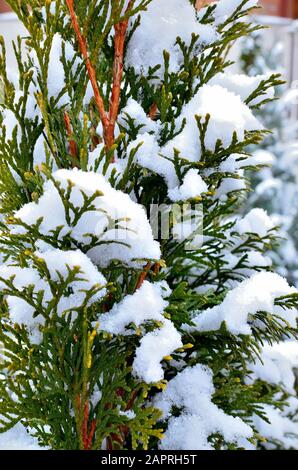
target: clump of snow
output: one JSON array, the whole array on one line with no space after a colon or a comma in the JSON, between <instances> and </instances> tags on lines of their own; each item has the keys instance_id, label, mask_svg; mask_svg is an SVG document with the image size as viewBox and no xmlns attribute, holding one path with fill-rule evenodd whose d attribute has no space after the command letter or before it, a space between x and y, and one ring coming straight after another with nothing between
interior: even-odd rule
<instances>
[{"instance_id":1,"label":"clump of snow","mask_svg":"<svg viewBox=\"0 0 298 470\"><path fill-rule=\"evenodd\" d=\"M240 157L241 159L241 155L238 156L238 154L232 154L220 164L219 169L221 172L228 173L235 173L239 168L239 163L238 158Z\"/></svg>"},{"instance_id":2,"label":"clump of snow","mask_svg":"<svg viewBox=\"0 0 298 470\"><path fill-rule=\"evenodd\" d=\"M179 185L179 181L175 171L175 168L173 163L160 155L160 149L159 145L157 141L157 137L148 133L143 133L145 134L138 135L137 139L129 144L127 153L129 154L133 149L140 145L140 146L136 153L135 158L136 163L142 167L146 168L151 171L158 174L164 178L169 188L174 188Z\"/></svg>"},{"instance_id":3,"label":"clump of snow","mask_svg":"<svg viewBox=\"0 0 298 470\"><path fill-rule=\"evenodd\" d=\"M262 267L268 267L272 265L272 261L270 257L267 257L258 251L254 250L247 252L247 265L250 267L257 267L255 266Z\"/></svg>"},{"instance_id":4,"label":"clump of snow","mask_svg":"<svg viewBox=\"0 0 298 470\"><path fill-rule=\"evenodd\" d=\"M222 162L219 167L220 171L227 173L235 173L239 174L239 170L243 168L248 167L262 165L271 165L274 163L275 159L274 155L270 152L263 150L257 150L251 155L233 154L229 155L227 159Z\"/></svg>"},{"instance_id":5,"label":"clump of snow","mask_svg":"<svg viewBox=\"0 0 298 470\"><path fill-rule=\"evenodd\" d=\"M146 334L140 341L140 346L137 348L135 358L133 364L133 373L147 383L153 382L157 382L163 379L164 375L161 363L162 359L170 354L177 349L182 347L182 343L181 336L171 321L164 318L162 327Z\"/></svg>"},{"instance_id":6,"label":"clump of snow","mask_svg":"<svg viewBox=\"0 0 298 470\"><path fill-rule=\"evenodd\" d=\"M3 433L0 433L0 450L42 450L47 448L39 446L37 439L32 436L27 432L25 427L21 423L17 423L13 428Z\"/></svg>"},{"instance_id":7,"label":"clump of snow","mask_svg":"<svg viewBox=\"0 0 298 470\"><path fill-rule=\"evenodd\" d=\"M162 419L167 420L168 424L164 439L161 440L160 448L164 450L213 450L212 444L207 439L213 434L220 434L223 438L225 442L234 443L242 447L246 440L253 436L253 432L250 426L246 424L238 417L233 417L226 414L212 402L212 396L215 391L212 372L208 367L198 364L196 366L187 368L183 371L178 373L168 384L167 388L155 398L154 405L162 411L163 415ZM180 411L180 416L172 416L172 410L175 409L175 415Z\"/></svg>"},{"instance_id":8,"label":"clump of snow","mask_svg":"<svg viewBox=\"0 0 298 470\"><path fill-rule=\"evenodd\" d=\"M51 47L49 52L47 74L47 85L48 97L58 100L56 104L61 107L70 103L70 97L67 88L66 77L63 60L71 64L72 72L74 75L77 71L79 66L82 62L81 58L76 53L71 43L63 39L59 33L55 33L52 39ZM32 63L33 81L31 82L28 90L31 97L39 90L39 83L38 76L41 72L41 66L35 50L31 49L27 53L30 58Z\"/></svg>"},{"instance_id":9,"label":"clump of snow","mask_svg":"<svg viewBox=\"0 0 298 470\"><path fill-rule=\"evenodd\" d=\"M275 316L275 319L282 325L283 321L288 323L291 327L296 328L296 319L297 313L296 309L283 309L279 306L275 306L275 300L280 297L289 295L297 292L295 288L289 286L286 280L276 274L268 272L260 272L243 281L236 287L229 291L222 303L196 315L192 320L195 325L194 327L190 327L190 331L212 331L219 330L223 322L231 333L235 335L241 334L246 335L251 334L251 324L254 319L254 315L259 312L267 312Z\"/></svg>"},{"instance_id":10,"label":"clump of snow","mask_svg":"<svg viewBox=\"0 0 298 470\"><path fill-rule=\"evenodd\" d=\"M158 121L155 121L148 117L145 112L141 105L135 100L130 97L126 105L121 111L118 118L118 124L119 124L126 129L129 129L128 122L128 117L135 121L135 126L140 127L138 133L143 134L147 132L157 132L159 127Z\"/></svg>"},{"instance_id":11,"label":"clump of snow","mask_svg":"<svg viewBox=\"0 0 298 470\"><path fill-rule=\"evenodd\" d=\"M26 103L26 107L24 117L27 119L34 120L36 116L40 122L41 118L41 113L37 106L37 104L35 98L29 94L28 93L25 97L23 92L17 89L15 93L14 103L16 105L20 104L21 101Z\"/></svg>"},{"instance_id":12,"label":"clump of snow","mask_svg":"<svg viewBox=\"0 0 298 470\"><path fill-rule=\"evenodd\" d=\"M183 183L175 188L169 190L168 194L170 198L173 202L178 201L185 201L189 199L199 197L203 193L208 191L208 186L202 178L198 170L190 169L184 177Z\"/></svg>"},{"instance_id":13,"label":"clump of snow","mask_svg":"<svg viewBox=\"0 0 298 470\"><path fill-rule=\"evenodd\" d=\"M208 83L210 85L219 85L231 92L239 96L244 103L250 95L257 89L261 82L268 79L270 75L258 75L253 77L241 74L219 73L212 78ZM273 99L275 92L274 87L270 87L265 93L257 97L250 101L249 106L255 105L259 103L265 99Z\"/></svg>"},{"instance_id":14,"label":"clump of snow","mask_svg":"<svg viewBox=\"0 0 298 470\"><path fill-rule=\"evenodd\" d=\"M176 43L178 35L186 44L190 44L192 32L200 36L199 44L210 44L216 40L218 36L214 27L210 25L200 24L196 17L196 11L189 1L185 0L171 0L170 5L168 0L153 0L146 9L148 10L141 13L141 24L134 33L129 43L126 58L126 67L134 67L137 74L148 73L149 68L163 63L163 50L167 51L171 54L169 68L170 72L177 72L183 60L183 55ZM156 73L161 77L163 73L163 67Z\"/></svg>"},{"instance_id":15,"label":"clump of snow","mask_svg":"<svg viewBox=\"0 0 298 470\"><path fill-rule=\"evenodd\" d=\"M129 325L133 324L138 328L150 321L155 321L161 324L159 328L147 333L143 331L144 335L140 341L140 345L136 350L135 358L133 362L133 373L140 379L148 383L152 382L156 382L162 379L164 374L161 364L162 359L170 354L175 350L182 346L181 336L175 328L171 321L167 320L163 315L164 310L168 306L168 302L164 298L170 294L169 286L164 282L161 282L152 284L148 281L144 281L141 287L133 295L128 295L118 304L114 305L110 312L104 314L99 317L99 328L112 334L127 335L134 334L135 329L126 329Z\"/></svg>"},{"instance_id":16,"label":"clump of snow","mask_svg":"<svg viewBox=\"0 0 298 470\"><path fill-rule=\"evenodd\" d=\"M236 222L235 227L234 227L237 232L242 235L250 233L258 234L257 235L262 238L269 234L267 233L274 228L274 224L272 220L264 209L258 208L254 208L243 218Z\"/></svg>"},{"instance_id":17,"label":"clump of snow","mask_svg":"<svg viewBox=\"0 0 298 470\"><path fill-rule=\"evenodd\" d=\"M175 240L180 241L187 241L185 245L185 250L195 250L199 249L202 245L204 240L203 233L203 207L197 204L194 208L192 204L186 204L182 206L178 205L173 207L173 215L174 215L173 219L172 235Z\"/></svg>"},{"instance_id":18,"label":"clump of snow","mask_svg":"<svg viewBox=\"0 0 298 470\"><path fill-rule=\"evenodd\" d=\"M65 74L63 64L61 63L62 51L62 39L60 35L56 33L53 38L51 49L49 57L48 74L48 79L47 84L49 97L53 97L57 98L65 86ZM69 96L64 95L63 100L60 104L67 104L69 101Z\"/></svg>"},{"instance_id":19,"label":"clump of snow","mask_svg":"<svg viewBox=\"0 0 298 470\"><path fill-rule=\"evenodd\" d=\"M275 352L280 354L284 357L290 362L292 367L296 369L298 368L298 344L297 340L288 340L280 342L274 345L274 350Z\"/></svg>"},{"instance_id":20,"label":"clump of snow","mask_svg":"<svg viewBox=\"0 0 298 470\"><path fill-rule=\"evenodd\" d=\"M249 157L249 164L254 165L271 165L275 163L276 159L275 155L268 151L261 149L259 149L254 152L252 156Z\"/></svg>"},{"instance_id":21,"label":"clump of snow","mask_svg":"<svg viewBox=\"0 0 298 470\"><path fill-rule=\"evenodd\" d=\"M168 287L164 282L151 284L150 282L144 281L142 285L134 294L128 295L118 304L115 304L109 312L100 316L99 320L101 329L113 334L133 334L133 332L126 329L127 326L132 323L137 327L149 320L164 321L163 312L168 305L168 303L164 298L165 294L170 292Z\"/></svg>"},{"instance_id":22,"label":"clump of snow","mask_svg":"<svg viewBox=\"0 0 298 470\"><path fill-rule=\"evenodd\" d=\"M6 133L6 139L12 139L13 135L13 132L16 127L17 130L17 138L18 142L20 142L21 136L19 124L18 120L17 120L15 115L11 110L7 109L5 109L2 114L3 118L3 119L2 123L5 129Z\"/></svg>"},{"instance_id":23,"label":"clump of snow","mask_svg":"<svg viewBox=\"0 0 298 470\"><path fill-rule=\"evenodd\" d=\"M70 100L69 95L65 89L66 84L65 82L66 78L63 64L61 60L63 56L67 62L72 62L75 55L74 47L67 41L63 40L59 33L56 33L53 38L49 58L47 83L48 93L49 97L53 97L56 99L60 94L59 104L60 106L68 104ZM77 57L72 65L73 71L76 71L78 66L82 61Z\"/></svg>"},{"instance_id":24,"label":"clump of snow","mask_svg":"<svg viewBox=\"0 0 298 470\"><path fill-rule=\"evenodd\" d=\"M43 164L43 163L47 163L47 159L46 150L48 147L48 145L45 138L44 137L42 133L37 140L33 151L33 158L34 166L39 166ZM51 156L49 153L51 161L51 165L56 169L56 164L54 160Z\"/></svg>"},{"instance_id":25,"label":"clump of snow","mask_svg":"<svg viewBox=\"0 0 298 470\"><path fill-rule=\"evenodd\" d=\"M41 115L40 111L37 106L35 98L29 94L25 98L23 92L17 89L15 93L14 102L14 107L20 106L20 102L22 101L22 105L20 109L24 106L24 116L26 119L33 120L37 117L39 123ZM9 109L3 109L1 112L3 117L3 121L2 123L6 133L6 139L12 139L14 130L16 129L16 135L18 143L20 143L22 136L21 122L17 118L13 111Z\"/></svg>"},{"instance_id":26,"label":"clump of snow","mask_svg":"<svg viewBox=\"0 0 298 470\"><path fill-rule=\"evenodd\" d=\"M226 264L225 269L234 269L238 264L245 254L245 261L244 263L247 268L263 267L267 267L271 266L272 262L270 258L265 256L258 251L253 250L243 253L242 252L235 254L231 253L230 249L223 249L223 259ZM237 272L243 272L251 275L251 270L247 271L246 267L241 269L238 268Z\"/></svg>"},{"instance_id":27,"label":"clump of snow","mask_svg":"<svg viewBox=\"0 0 298 470\"><path fill-rule=\"evenodd\" d=\"M106 279L99 271L96 266L92 263L88 257L79 250L72 251L51 250L43 253L37 252L35 253L37 257L45 262L50 278L54 282L59 283L61 278L66 280L69 274L69 269L80 268L80 273L76 280L72 281L69 285L71 292L68 296L60 300L57 308L58 312L64 312L67 310L78 308L84 303L86 294L90 290L100 286L103 287L90 298L88 302L88 305L97 301L104 297L107 292L104 287L107 283Z\"/></svg>"},{"instance_id":28,"label":"clump of snow","mask_svg":"<svg viewBox=\"0 0 298 470\"><path fill-rule=\"evenodd\" d=\"M90 247L87 254L95 264L105 267L109 265L112 260L118 260L130 266L138 266L146 264L145 260L149 259L156 260L160 258L160 250L158 242L153 239L152 231L144 209L139 205L131 200L127 194L116 190L106 181L103 176L92 172L73 170L59 170L53 174L53 178L65 192L71 183L71 192L69 196L70 207L67 211L57 189L51 180L44 184L44 193L37 202L28 203L15 213L16 218L31 226L41 218L43 218L38 231L43 235L48 235L58 227L63 227L58 236L59 241L66 236L71 236L79 245ZM84 204L83 194L88 198L95 196L91 205L87 210L80 212ZM27 229L17 224L14 229L18 233L24 233Z\"/></svg>"},{"instance_id":29,"label":"clump of snow","mask_svg":"<svg viewBox=\"0 0 298 470\"><path fill-rule=\"evenodd\" d=\"M49 3L48 1L49 7L49 11L50 15L55 15L56 11L56 2L54 1L50 1ZM43 19L46 23L47 17L47 10L45 6L43 6L40 11Z\"/></svg>"},{"instance_id":30,"label":"clump of snow","mask_svg":"<svg viewBox=\"0 0 298 470\"><path fill-rule=\"evenodd\" d=\"M248 383L254 382L258 379L271 384L281 386L289 393L295 394L295 376L292 364L283 354L278 351L277 344L272 345L274 346L265 345L262 350L261 355L254 363L249 364L248 368L252 371L248 379Z\"/></svg>"},{"instance_id":31,"label":"clump of snow","mask_svg":"<svg viewBox=\"0 0 298 470\"><path fill-rule=\"evenodd\" d=\"M119 413L120 416L123 416L130 420L134 419L136 416L135 412L133 410L123 411L120 410Z\"/></svg>"},{"instance_id":32,"label":"clump of snow","mask_svg":"<svg viewBox=\"0 0 298 470\"><path fill-rule=\"evenodd\" d=\"M183 120L186 119L186 125L180 134L162 148L162 153L172 159L174 147L181 151L181 157L194 162L199 161L201 157L201 143L195 115L201 116L203 118L209 114L210 118L204 142L206 149L213 151L218 140L221 140L224 147L228 147L231 144L234 132L235 132L239 141L243 141L244 137L245 131L259 130L263 128L258 120L254 117L250 109L242 102L240 97L218 85L203 85L189 103L185 105L177 121L178 129L181 125Z\"/></svg>"},{"instance_id":33,"label":"clump of snow","mask_svg":"<svg viewBox=\"0 0 298 470\"><path fill-rule=\"evenodd\" d=\"M26 301L21 295L25 288L30 286L34 286L34 294L36 295L40 292L44 292L43 297L43 301L48 302L52 297L48 284L40 276L37 270L30 268L23 268L16 266L10 266L2 265L0 269L0 290L3 291L7 288L5 281L9 281L10 278L13 278L13 289L21 294L17 295L15 291L6 296L10 320L14 323L23 324L27 326L31 337L31 341L38 344L40 341L39 326L44 324L44 318L39 316L39 319L33 317L36 310L35 306Z\"/></svg>"},{"instance_id":34,"label":"clump of snow","mask_svg":"<svg viewBox=\"0 0 298 470\"><path fill-rule=\"evenodd\" d=\"M222 200L226 200L227 196L228 195L233 192L238 191L242 191L247 189L245 179L243 179L243 173L237 172L238 178L230 177L223 178L221 182L216 190L215 198Z\"/></svg>"}]
</instances>

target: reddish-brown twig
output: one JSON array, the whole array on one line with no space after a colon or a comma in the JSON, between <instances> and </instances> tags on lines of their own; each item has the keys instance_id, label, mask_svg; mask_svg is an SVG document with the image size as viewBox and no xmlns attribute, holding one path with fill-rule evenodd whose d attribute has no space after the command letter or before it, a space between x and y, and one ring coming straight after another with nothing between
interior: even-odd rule
<instances>
[{"instance_id":1,"label":"reddish-brown twig","mask_svg":"<svg viewBox=\"0 0 298 470\"><path fill-rule=\"evenodd\" d=\"M160 263L157 262L152 265L150 264L152 263L148 262L141 273L138 279L135 290L138 290L143 284L146 279L149 272L152 268L153 273L156 275L159 273L160 267Z\"/></svg>"},{"instance_id":2,"label":"reddish-brown twig","mask_svg":"<svg viewBox=\"0 0 298 470\"><path fill-rule=\"evenodd\" d=\"M85 450L91 450L94 437L94 436L96 429L96 420L94 419L91 421L89 433L87 441L87 449Z\"/></svg>"},{"instance_id":3,"label":"reddish-brown twig","mask_svg":"<svg viewBox=\"0 0 298 470\"><path fill-rule=\"evenodd\" d=\"M135 290L138 290L143 284L146 279L146 278L151 267L151 263L149 262L148 262L145 267L143 271L141 273L138 279Z\"/></svg>"},{"instance_id":4,"label":"reddish-brown twig","mask_svg":"<svg viewBox=\"0 0 298 470\"><path fill-rule=\"evenodd\" d=\"M119 109L121 90L121 85L123 74L123 65L125 41L129 19L127 18L114 26L115 32L114 45L113 83L108 113L106 112L104 104L98 85L96 77L96 72L89 56L87 42L86 38L82 35L77 17L74 10L73 0L66 0L67 5L70 13L72 25L76 35L81 53L84 59L89 77L93 90L95 101L103 127L103 136L106 147L109 149L113 146L115 139L115 127L118 115ZM134 0L130 0L125 13L129 12Z\"/></svg>"},{"instance_id":5,"label":"reddish-brown twig","mask_svg":"<svg viewBox=\"0 0 298 470\"><path fill-rule=\"evenodd\" d=\"M155 104L154 102L150 108L148 115L149 118L153 120L155 120L156 117L158 112L158 107L156 103Z\"/></svg>"},{"instance_id":6,"label":"reddish-brown twig","mask_svg":"<svg viewBox=\"0 0 298 470\"><path fill-rule=\"evenodd\" d=\"M96 421L97 420L93 419L90 424L90 427L88 426L89 422L89 418L90 406L88 401L86 401L84 406L82 422L81 423L81 437L83 445L84 450L91 450L96 429ZM76 400L76 404L79 411L81 414L81 396L77 394Z\"/></svg>"},{"instance_id":7,"label":"reddish-brown twig","mask_svg":"<svg viewBox=\"0 0 298 470\"><path fill-rule=\"evenodd\" d=\"M76 14L75 15L73 0L66 0L67 5L70 13L72 25L76 35L81 53L85 62L89 77L93 90L95 100L100 116L103 126L106 126L108 122L108 119L105 111L103 99L102 99L98 85L94 68L89 57L86 39L85 39L81 33L80 28Z\"/></svg>"}]
</instances>

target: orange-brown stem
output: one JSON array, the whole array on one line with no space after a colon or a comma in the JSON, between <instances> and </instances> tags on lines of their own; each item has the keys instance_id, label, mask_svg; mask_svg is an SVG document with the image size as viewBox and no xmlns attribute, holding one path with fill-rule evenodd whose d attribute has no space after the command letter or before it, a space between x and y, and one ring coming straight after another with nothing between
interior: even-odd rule
<instances>
[{"instance_id":1,"label":"orange-brown stem","mask_svg":"<svg viewBox=\"0 0 298 470\"><path fill-rule=\"evenodd\" d=\"M95 419L92 420L90 424L90 429L88 425L89 424L89 420L90 406L88 401L86 401L84 406L82 423L81 424L81 436L84 450L91 450L96 429L96 424L97 424ZM76 398L76 404L78 409L81 413L82 407L81 397L79 393Z\"/></svg>"},{"instance_id":2,"label":"orange-brown stem","mask_svg":"<svg viewBox=\"0 0 298 470\"><path fill-rule=\"evenodd\" d=\"M155 120L156 117L158 112L158 107L156 103L153 103L151 107L150 108L148 116L150 119Z\"/></svg>"},{"instance_id":3,"label":"orange-brown stem","mask_svg":"<svg viewBox=\"0 0 298 470\"><path fill-rule=\"evenodd\" d=\"M146 279L146 278L151 267L151 263L149 262L148 262L139 277L136 285L136 289L134 290L138 290L142 285Z\"/></svg>"},{"instance_id":4,"label":"orange-brown stem","mask_svg":"<svg viewBox=\"0 0 298 470\"><path fill-rule=\"evenodd\" d=\"M79 45L81 53L84 59L89 77L93 90L96 105L98 109L103 128L103 136L106 147L109 149L114 145L115 139L115 127L119 111L121 91L121 85L123 74L123 66L125 41L128 25L128 18L119 23L114 26L115 31L114 44L113 83L108 113L106 112L103 100L97 82L95 69L89 57L87 41L85 37L81 34L79 23L74 10L73 0L66 0L67 5L70 13L72 23ZM133 0L130 0L127 7L126 13L130 10Z\"/></svg>"},{"instance_id":5,"label":"orange-brown stem","mask_svg":"<svg viewBox=\"0 0 298 470\"><path fill-rule=\"evenodd\" d=\"M76 35L81 53L85 62L90 81L92 86L95 100L104 129L108 124L108 118L105 109L103 100L101 96L96 77L95 69L92 64L89 55L87 46L87 42L81 33L80 28L77 17L74 10L74 4L73 0L66 0L67 5L70 13L72 25Z\"/></svg>"},{"instance_id":6,"label":"orange-brown stem","mask_svg":"<svg viewBox=\"0 0 298 470\"><path fill-rule=\"evenodd\" d=\"M134 290L138 290L142 285L144 281L145 281L150 270L152 269L154 274L156 275L159 273L160 267L160 263L157 262L152 265L150 264L152 263L148 262L139 277L136 285L136 289Z\"/></svg>"},{"instance_id":7,"label":"orange-brown stem","mask_svg":"<svg viewBox=\"0 0 298 470\"><path fill-rule=\"evenodd\" d=\"M91 422L90 429L88 437L87 445L87 449L85 450L91 450L94 437L94 436L96 429L96 424L97 424L95 419L94 418Z\"/></svg>"}]
</instances>

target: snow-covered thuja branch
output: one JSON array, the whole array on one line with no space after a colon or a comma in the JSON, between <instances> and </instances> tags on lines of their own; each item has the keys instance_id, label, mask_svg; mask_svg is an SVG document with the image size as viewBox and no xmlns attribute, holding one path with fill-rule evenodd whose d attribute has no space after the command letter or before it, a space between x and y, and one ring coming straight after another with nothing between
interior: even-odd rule
<instances>
[{"instance_id":1,"label":"snow-covered thuja branch","mask_svg":"<svg viewBox=\"0 0 298 470\"><path fill-rule=\"evenodd\" d=\"M0 74L5 91L0 113L0 254L1 340L0 403L0 447L8 448L11 440L19 447L63 449L231 449L264 447L262 436L289 449L297 444L295 438L287 439L285 434L297 431L281 413L298 409L290 371L270 377L260 363L276 361L266 353L269 342L274 349L286 334L295 342L298 292L272 270L272 262L265 252L275 245L279 230L263 210L256 209L242 217L236 215L249 185L245 171L258 169L271 163L265 155L249 155L248 146L259 143L266 133L253 111L274 98L274 86L280 82L279 75L250 77L230 74L228 52L234 41L256 29L244 18L258 0L222 0L196 11L192 0L73 0L39 1L8 0L29 33L25 40L20 38L14 48L19 69L17 75L6 67L5 47L1 41ZM189 236L177 237L178 228L190 231L189 220L179 220L171 204L181 209L187 204L195 214L204 213L202 231L189 245ZM154 209L168 220L169 235L153 231L148 217ZM270 418L283 426L279 433L269 424Z\"/></svg>"}]
</instances>

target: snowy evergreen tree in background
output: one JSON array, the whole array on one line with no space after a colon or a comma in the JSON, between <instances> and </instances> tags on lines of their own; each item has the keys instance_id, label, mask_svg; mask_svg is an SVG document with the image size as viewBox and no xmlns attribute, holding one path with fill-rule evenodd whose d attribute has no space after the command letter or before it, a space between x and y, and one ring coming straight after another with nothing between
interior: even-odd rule
<instances>
[{"instance_id":1,"label":"snowy evergreen tree in background","mask_svg":"<svg viewBox=\"0 0 298 470\"><path fill-rule=\"evenodd\" d=\"M271 215L276 225L280 226L280 242L271 256L278 272L287 278L291 284L298 285L298 190L297 182L298 166L298 145L295 135L296 131L294 122L290 119L291 103L291 90L287 91L286 86L282 86L277 88L277 94L280 99L272 102L258 112L258 117L267 129L271 129L271 134L266 137L255 154L266 156L270 167L254 174L252 180L253 191L248 199L248 209L255 207L262 207ZM242 39L242 51L240 59L241 68L246 75L253 76L260 74L270 74L278 72L282 72L284 51L282 41L272 47L266 38L269 30L257 30L249 37Z\"/></svg>"},{"instance_id":2,"label":"snowy evergreen tree in background","mask_svg":"<svg viewBox=\"0 0 298 470\"><path fill-rule=\"evenodd\" d=\"M267 253L275 245L275 225L262 209L254 209L243 218L236 215L248 189L245 169L258 169L269 161L261 155L250 156L247 149L260 143L266 132L253 112L274 97L273 87L281 82L279 76L230 75L227 53L232 43L256 29L243 19L258 0L224 0L196 12L193 0L56 0L8 0L29 34L14 45L20 75L14 76L6 67L3 41L0 68L4 91L0 122L1 250L0 283L1 305L0 448L105 449L213 449L298 448L297 401L291 360L286 359L296 347L298 291L272 270ZM148 216L157 205L164 220L169 212L169 237L154 237ZM203 210L203 225L194 230L189 218L180 219L178 209L187 206L196 217ZM286 337L292 338L287 348L275 346Z\"/></svg>"}]
</instances>

